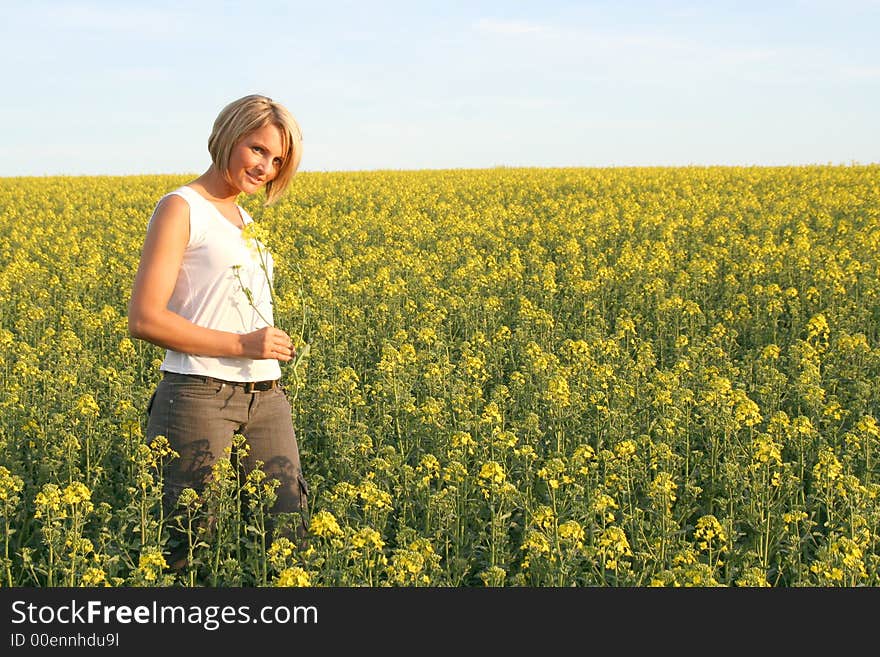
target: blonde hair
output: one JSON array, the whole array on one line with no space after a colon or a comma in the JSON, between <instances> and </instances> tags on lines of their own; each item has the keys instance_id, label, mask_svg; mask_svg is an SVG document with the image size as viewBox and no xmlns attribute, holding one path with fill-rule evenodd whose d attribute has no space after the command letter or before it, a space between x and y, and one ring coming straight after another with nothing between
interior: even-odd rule
<instances>
[{"instance_id":1,"label":"blonde hair","mask_svg":"<svg viewBox=\"0 0 880 657\"><path fill-rule=\"evenodd\" d=\"M273 204L282 196L296 172L302 158L302 134L298 122L284 106L263 95L253 94L238 99L225 106L220 112L215 120L208 142L208 150L215 165L223 174L227 174L230 156L234 147L244 136L269 124L277 126L282 134L283 149L282 164L277 176L266 185L266 206Z\"/></svg>"}]
</instances>

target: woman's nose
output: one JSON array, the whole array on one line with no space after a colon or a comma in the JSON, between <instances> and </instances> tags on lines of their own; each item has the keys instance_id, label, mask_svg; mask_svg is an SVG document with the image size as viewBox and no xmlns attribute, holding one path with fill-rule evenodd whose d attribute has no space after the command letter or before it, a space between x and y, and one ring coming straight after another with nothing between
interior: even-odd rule
<instances>
[{"instance_id":1,"label":"woman's nose","mask_svg":"<svg viewBox=\"0 0 880 657\"><path fill-rule=\"evenodd\" d=\"M259 161L258 166L261 173L268 172L272 172L274 169L274 164L273 160L270 155L269 157L264 157Z\"/></svg>"}]
</instances>

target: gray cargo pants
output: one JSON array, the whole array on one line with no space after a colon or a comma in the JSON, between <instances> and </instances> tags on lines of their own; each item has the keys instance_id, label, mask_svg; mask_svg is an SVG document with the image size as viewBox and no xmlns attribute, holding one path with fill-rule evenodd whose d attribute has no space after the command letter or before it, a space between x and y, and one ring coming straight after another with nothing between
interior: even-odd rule
<instances>
[{"instance_id":1,"label":"gray cargo pants","mask_svg":"<svg viewBox=\"0 0 880 657\"><path fill-rule=\"evenodd\" d=\"M233 384L206 377L166 372L156 389L147 410L149 416L146 432L148 442L158 435L164 436L180 457L170 461L164 474L164 506L169 514L174 512L178 496L185 487L201 492L217 460L225 457L235 433L245 435L250 452L240 463L246 473L251 471L259 460L265 464L261 467L267 476L278 480L277 500L269 513L300 512L304 521L298 532L300 539L305 535L308 488L302 473L298 445L292 422L291 407L284 389L277 385L268 390L248 391L243 384Z\"/></svg>"}]
</instances>

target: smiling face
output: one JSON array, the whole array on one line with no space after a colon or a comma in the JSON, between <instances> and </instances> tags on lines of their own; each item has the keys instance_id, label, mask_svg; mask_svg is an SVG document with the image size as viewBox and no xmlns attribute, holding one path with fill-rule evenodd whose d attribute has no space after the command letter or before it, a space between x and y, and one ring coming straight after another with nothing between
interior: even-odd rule
<instances>
[{"instance_id":1,"label":"smiling face","mask_svg":"<svg viewBox=\"0 0 880 657\"><path fill-rule=\"evenodd\" d=\"M281 168L284 155L284 142L282 133L278 126L270 123L243 136L231 150L227 170L227 179L230 184L245 194L253 194L277 176Z\"/></svg>"}]
</instances>

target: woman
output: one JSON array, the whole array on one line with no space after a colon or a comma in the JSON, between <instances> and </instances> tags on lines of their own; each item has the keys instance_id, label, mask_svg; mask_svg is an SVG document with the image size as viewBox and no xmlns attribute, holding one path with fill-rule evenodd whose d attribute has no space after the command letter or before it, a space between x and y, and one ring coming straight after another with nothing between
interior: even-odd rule
<instances>
[{"instance_id":1,"label":"woman","mask_svg":"<svg viewBox=\"0 0 880 657\"><path fill-rule=\"evenodd\" d=\"M245 436L249 449L241 464L247 472L262 460L265 473L281 482L271 513L307 511L307 487L302 473L289 402L280 384L280 364L295 357L295 347L288 334L272 325L271 284L272 260L264 246L241 233L252 217L236 202L240 194L253 194L266 187L266 206L280 199L300 164L303 143L298 123L285 107L262 95L248 95L227 105L216 118L207 146L213 162L200 177L160 198L149 222L127 314L130 334L166 349L162 377L148 406L147 440L162 434L180 456L169 463L164 480L164 504L167 512L172 513L181 490L189 487L201 492L216 460L225 457L236 432ZM180 554L172 554L171 567L181 567ZM305 534L305 523L297 529L301 539Z\"/></svg>"}]
</instances>

